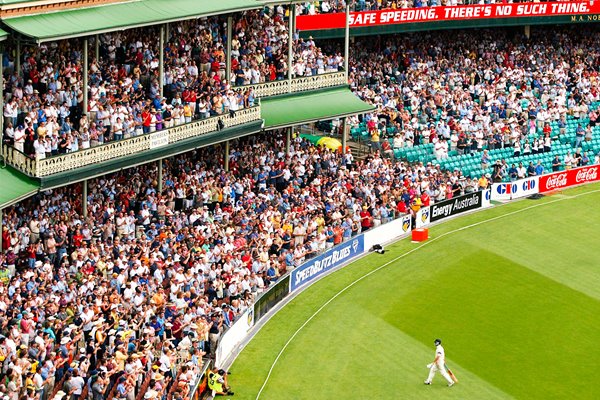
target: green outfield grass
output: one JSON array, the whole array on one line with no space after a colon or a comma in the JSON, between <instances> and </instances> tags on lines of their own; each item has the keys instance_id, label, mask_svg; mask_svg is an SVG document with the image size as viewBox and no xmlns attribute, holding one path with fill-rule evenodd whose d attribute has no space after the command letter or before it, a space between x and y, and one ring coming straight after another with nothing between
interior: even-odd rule
<instances>
[{"instance_id":1,"label":"green outfield grass","mask_svg":"<svg viewBox=\"0 0 600 400\"><path fill-rule=\"evenodd\" d=\"M597 363L600 358L600 210L600 184L572 189L540 200L523 200L455 219L430 229L431 239L452 232L403 257L409 251L421 245L404 240L388 247L385 255L372 254L321 280L304 291L271 319L242 352L232 367L231 383L238 399L255 399L278 353L298 328L335 294L370 271L392 260L389 265L357 283L330 303L299 332L280 357L260 399L596 399L600 390ZM431 386L422 385L434 354L433 339L441 337L446 350L447 362L461 382L450 389L438 374ZM455 229L477 223L468 229Z\"/></svg>"}]
</instances>

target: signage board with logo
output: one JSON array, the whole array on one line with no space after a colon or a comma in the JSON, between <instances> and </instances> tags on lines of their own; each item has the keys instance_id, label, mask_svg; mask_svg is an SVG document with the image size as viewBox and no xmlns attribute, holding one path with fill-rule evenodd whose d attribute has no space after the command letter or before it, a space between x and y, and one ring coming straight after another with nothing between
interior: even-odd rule
<instances>
[{"instance_id":1,"label":"signage board with logo","mask_svg":"<svg viewBox=\"0 0 600 400\"><path fill-rule=\"evenodd\" d=\"M168 129L163 131L155 132L150 134L150 149L153 149L165 146L169 144L169 133Z\"/></svg>"},{"instance_id":2,"label":"signage board with logo","mask_svg":"<svg viewBox=\"0 0 600 400\"><path fill-rule=\"evenodd\" d=\"M415 222L416 228L421 228L430 224L430 206L426 207L422 207L417 213L415 218L417 218Z\"/></svg>"},{"instance_id":3,"label":"signage board with logo","mask_svg":"<svg viewBox=\"0 0 600 400\"><path fill-rule=\"evenodd\" d=\"M482 207L484 194L481 190L480 192L476 192L436 203L430 206L430 216L429 218L430 222L435 222L442 219L455 215L480 208Z\"/></svg>"},{"instance_id":4,"label":"signage board with logo","mask_svg":"<svg viewBox=\"0 0 600 400\"><path fill-rule=\"evenodd\" d=\"M546 193L566 188L572 186L588 183L600 181L600 165L594 165L567 170L544 175L539 178L539 193Z\"/></svg>"},{"instance_id":5,"label":"signage board with logo","mask_svg":"<svg viewBox=\"0 0 600 400\"><path fill-rule=\"evenodd\" d=\"M342 264L360 255L364 252L364 239L362 235L359 235L333 248L319 256L309 260L300 266L291 273L290 286L290 292L293 292L303 285L311 281L317 277Z\"/></svg>"},{"instance_id":6,"label":"signage board with logo","mask_svg":"<svg viewBox=\"0 0 600 400\"><path fill-rule=\"evenodd\" d=\"M592 1L573 1L569 2L553 1L555 2L526 3L476 4L472 5L433 7L409 8L354 12L350 13L350 28L382 26L400 24L471 20L482 19L502 19L532 17L551 17L572 15L577 16L592 15L600 12L600 4ZM302 15L296 17L296 26L299 31L344 29L346 20L345 13Z\"/></svg>"},{"instance_id":7,"label":"signage board with logo","mask_svg":"<svg viewBox=\"0 0 600 400\"><path fill-rule=\"evenodd\" d=\"M491 189L485 189L487 190L483 190L482 209L483 208L491 207L492 204L491 203L492 196L491 195Z\"/></svg>"},{"instance_id":8,"label":"signage board with logo","mask_svg":"<svg viewBox=\"0 0 600 400\"><path fill-rule=\"evenodd\" d=\"M539 176L532 177L523 179L512 182L502 183L494 183L492 186L491 196L492 200L503 201L520 198L539 193Z\"/></svg>"}]
</instances>

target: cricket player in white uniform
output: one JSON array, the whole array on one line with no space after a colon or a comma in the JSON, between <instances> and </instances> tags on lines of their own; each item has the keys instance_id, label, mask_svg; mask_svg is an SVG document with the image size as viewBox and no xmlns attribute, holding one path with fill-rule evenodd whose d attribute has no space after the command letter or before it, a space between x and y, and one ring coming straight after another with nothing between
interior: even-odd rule
<instances>
[{"instance_id":1,"label":"cricket player in white uniform","mask_svg":"<svg viewBox=\"0 0 600 400\"><path fill-rule=\"evenodd\" d=\"M435 358L433 363L426 365L430 370L428 378L423 382L427 385L430 385L434 376L437 371L447 380L449 387L453 386L454 382L448 373L445 366L445 353L444 349L441 344L441 340L437 338L434 342L436 347L435 354Z\"/></svg>"}]
</instances>

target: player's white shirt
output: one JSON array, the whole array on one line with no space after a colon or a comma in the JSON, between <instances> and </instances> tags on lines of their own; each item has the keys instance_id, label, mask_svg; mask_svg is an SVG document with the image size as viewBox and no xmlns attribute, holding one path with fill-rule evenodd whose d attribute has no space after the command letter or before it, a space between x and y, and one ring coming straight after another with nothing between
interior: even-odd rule
<instances>
[{"instance_id":1,"label":"player's white shirt","mask_svg":"<svg viewBox=\"0 0 600 400\"><path fill-rule=\"evenodd\" d=\"M436 346L436 350L435 357L439 358L438 359L437 364L440 365L444 365L445 363L445 352L443 347L441 346L443 345L438 345Z\"/></svg>"}]
</instances>

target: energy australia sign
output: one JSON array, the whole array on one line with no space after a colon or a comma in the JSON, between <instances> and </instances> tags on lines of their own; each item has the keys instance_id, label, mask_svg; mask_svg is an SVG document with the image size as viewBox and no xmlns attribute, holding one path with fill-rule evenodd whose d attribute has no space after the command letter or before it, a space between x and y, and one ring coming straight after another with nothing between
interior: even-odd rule
<instances>
[{"instance_id":1,"label":"energy australia sign","mask_svg":"<svg viewBox=\"0 0 600 400\"><path fill-rule=\"evenodd\" d=\"M484 192L481 191L461 196L433 204L430 208L430 222L434 222L445 218L465 212L477 209L482 207Z\"/></svg>"},{"instance_id":2,"label":"energy australia sign","mask_svg":"<svg viewBox=\"0 0 600 400\"><path fill-rule=\"evenodd\" d=\"M341 244L317 257L306 262L291 273L290 286L290 293L319 276L351 259L364 253L364 239L362 235L359 235L346 242Z\"/></svg>"}]
</instances>

